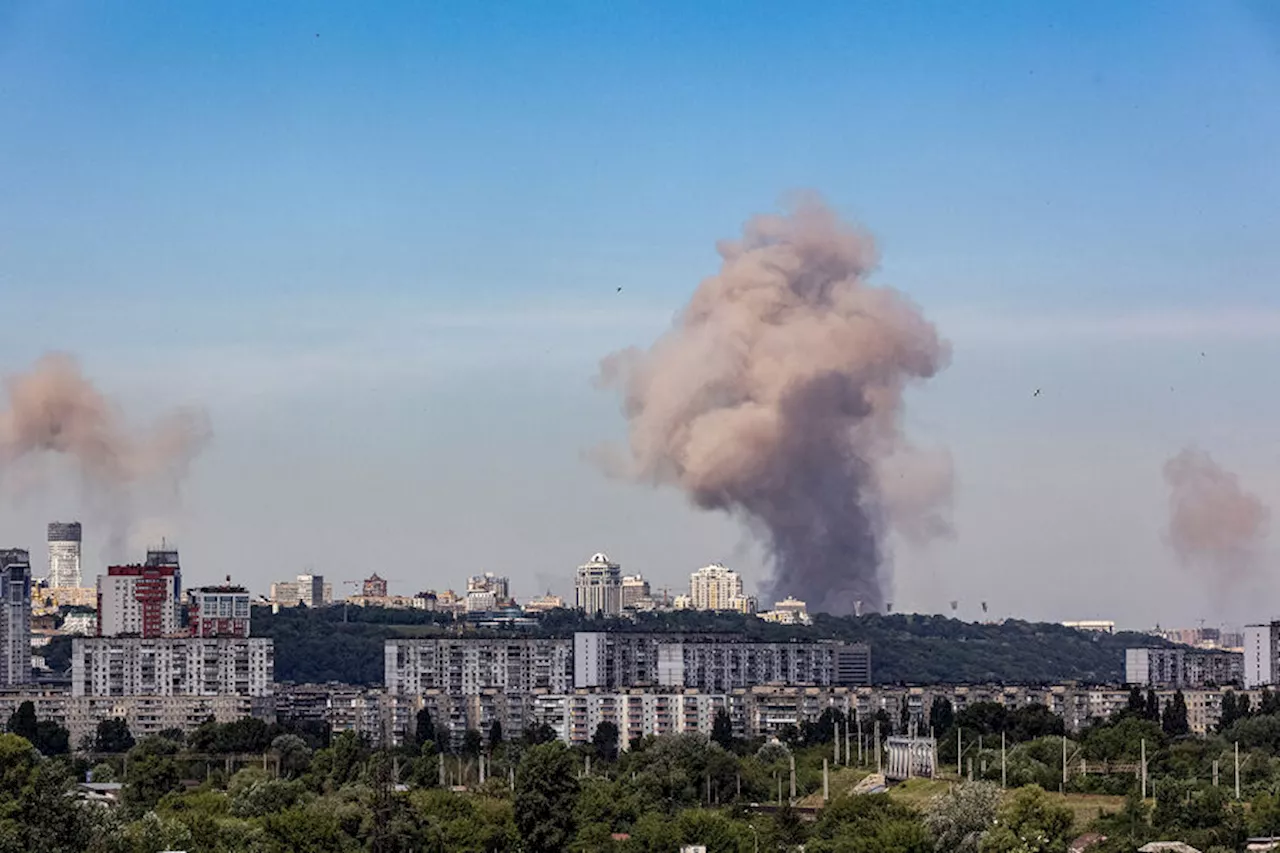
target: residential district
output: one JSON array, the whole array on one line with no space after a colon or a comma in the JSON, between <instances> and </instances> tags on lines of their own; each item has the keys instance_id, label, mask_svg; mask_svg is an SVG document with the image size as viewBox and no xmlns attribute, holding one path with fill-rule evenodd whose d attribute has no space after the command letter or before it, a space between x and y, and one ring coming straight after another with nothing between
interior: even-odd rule
<instances>
[{"instance_id":1,"label":"residential district","mask_svg":"<svg viewBox=\"0 0 1280 853\"><path fill-rule=\"evenodd\" d=\"M383 686L276 682L273 639L253 636L253 608L325 607L334 604L333 583L314 573L278 581L256 602L246 588L230 582L184 590L178 551L167 547L148 551L138 563L108 566L91 587L82 583L80 523L49 524L46 574L37 580L27 549L0 550L0 720L29 700L39 717L67 728L73 745L89 744L103 719L122 719L136 738L171 730L191 731L209 718L306 721L357 733L373 744L397 745L413 738L415 723L424 707L457 744L471 731L487 731L495 721L514 738L532 725L547 726L565 743L585 744L605 720L619 726L623 748L642 736L694 731L710 733L719 711L727 711L735 736L756 739L813 721L831 709L868 721L882 710L926 728L935 698L944 697L957 712L979 701L1007 706L1044 705L1073 732L1126 706L1133 684L1153 689L1163 703L1178 691L1185 699L1190 730L1203 734L1218 725L1226 690L1260 701L1261 689L1280 681L1280 622L1246 626L1239 635L1206 628L1158 632L1164 642L1125 650L1125 684L877 684L873 650L863 644L824 640L759 643L731 634L645 633L587 630L559 639L451 635L386 640ZM810 621L804 602L787 597L761 612L737 573L719 564L693 571L687 591L653 590L642 576L627 573L604 553L597 553L576 569L574 609L607 618L658 610L738 611L781 624L804 625ZM506 578L487 573L467 579L465 590L393 595L377 573L353 583L355 590L340 603L347 607L410 608L449 614L461 624L515 628L570 605L550 593L517 605ZM69 668L53 672L39 652L58 635L74 635ZM1063 623L1082 631L1113 631L1110 622Z\"/></svg>"}]
</instances>

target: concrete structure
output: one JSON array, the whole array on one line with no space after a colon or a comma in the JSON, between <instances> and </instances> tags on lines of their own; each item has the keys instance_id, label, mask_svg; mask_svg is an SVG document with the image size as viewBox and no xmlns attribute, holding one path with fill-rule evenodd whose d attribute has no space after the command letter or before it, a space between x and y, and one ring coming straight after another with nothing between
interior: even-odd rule
<instances>
[{"instance_id":1,"label":"concrete structure","mask_svg":"<svg viewBox=\"0 0 1280 853\"><path fill-rule=\"evenodd\" d=\"M0 717L7 719L23 701L32 701L39 720L51 720L68 729L72 748L90 746L101 719L123 718L137 741L172 728L190 732L211 717L221 724L252 716L271 722L276 721L271 700L231 695L209 696L137 696L109 697L73 696L65 689L44 688L36 690L0 690Z\"/></svg>"},{"instance_id":2,"label":"concrete structure","mask_svg":"<svg viewBox=\"0 0 1280 853\"><path fill-rule=\"evenodd\" d=\"M367 579L363 581L362 588L362 596L365 598L384 598L388 597L388 588L387 581L383 579L375 572Z\"/></svg>"},{"instance_id":3,"label":"concrete structure","mask_svg":"<svg viewBox=\"0 0 1280 853\"><path fill-rule=\"evenodd\" d=\"M537 613L555 609L560 609L565 608L565 601L560 597L549 592L542 596L537 596L530 599L525 603L523 609L529 613Z\"/></svg>"},{"instance_id":4,"label":"concrete structure","mask_svg":"<svg viewBox=\"0 0 1280 853\"><path fill-rule=\"evenodd\" d=\"M76 588L82 586L81 566L82 525L78 522L52 522L47 528L48 564L47 585L52 588Z\"/></svg>"},{"instance_id":5,"label":"concrete structure","mask_svg":"<svg viewBox=\"0 0 1280 853\"><path fill-rule=\"evenodd\" d=\"M737 600L745 597L743 591L743 582L738 573L717 563L695 570L690 577L690 596L693 608L700 610L735 610L743 612Z\"/></svg>"},{"instance_id":6,"label":"concrete structure","mask_svg":"<svg viewBox=\"0 0 1280 853\"><path fill-rule=\"evenodd\" d=\"M597 553L586 563L578 567L575 580L575 601L577 609L585 612L589 616L601 615L606 616L619 616L622 608L622 578L620 565L611 561L605 553Z\"/></svg>"},{"instance_id":7,"label":"concrete structure","mask_svg":"<svg viewBox=\"0 0 1280 853\"><path fill-rule=\"evenodd\" d=\"M1280 684L1277 676L1280 672L1280 621L1274 621L1267 624L1247 625L1244 630L1244 687L1249 688Z\"/></svg>"},{"instance_id":8,"label":"concrete structure","mask_svg":"<svg viewBox=\"0 0 1280 853\"><path fill-rule=\"evenodd\" d=\"M32 655L31 632L32 609L31 594L32 582L29 552L22 549L0 550L0 687L23 685L32 680Z\"/></svg>"},{"instance_id":9,"label":"concrete structure","mask_svg":"<svg viewBox=\"0 0 1280 853\"><path fill-rule=\"evenodd\" d=\"M1193 649L1182 647L1126 648L1126 683L1174 689L1191 687L1198 688L1213 686L1242 686L1244 679L1244 655L1236 652Z\"/></svg>"},{"instance_id":10,"label":"concrete structure","mask_svg":"<svg viewBox=\"0 0 1280 853\"><path fill-rule=\"evenodd\" d=\"M812 623L807 611L807 603L790 596L776 602L772 610L757 614L762 620L773 623L792 625L808 625Z\"/></svg>"},{"instance_id":11,"label":"concrete structure","mask_svg":"<svg viewBox=\"0 0 1280 853\"><path fill-rule=\"evenodd\" d=\"M885 764L884 775L887 780L899 781L911 778L933 778L936 774L936 740L931 737L907 736L890 736L885 743Z\"/></svg>"},{"instance_id":12,"label":"concrete structure","mask_svg":"<svg viewBox=\"0 0 1280 853\"><path fill-rule=\"evenodd\" d=\"M710 691L723 691L763 684L870 684L870 652L866 645L835 642L783 643L746 642L729 635L701 635L577 632L574 637L574 688L622 689L646 686L693 688Z\"/></svg>"},{"instance_id":13,"label":"concrete structure","mask_svg":"<svg viewBox=\"0 0 1280 853\"><path fill-rule=\"evenodd\" d=\"M412 736L414 718L422 703L418 700L402 696L389 694L385 691L344 684L298 684L279 686L274 699L275 718L284 723L319 723L329 726L333 733L353 731L374 744L403 744L407 736ZM459 735L457 746L461 745L464 729Z\"/></svg>"},{"instance_id":14,"label":"concrete structure","mask_svg":"<svg viewBox=\"0 0 1280 853\"><path fill-rule=\"evenodd\" d=\"M498 607L498 598L494 591L485 589L477 589L466 592L465 609L467 613L489 613L495 611Z\"/></svg>"},{"instance_id":15,"label":"concrete structure","mask_svg":"<svg viewBox=\"0 0 1280 853\"><path fill-rule=\"evenodd\" d=\"M128 696L229 695L266 698L272 694L274 682L274 642L268 638L157 638L76 638L72 644L72 696Z\"/></svg>"},{"instance_id":16,"label":"concrete structure","mask_svg":"<svg viewBox=\"0 0 1280 853\"><path fill-rule=\"evenodd\" d=\"M487 689L517 692L530 692L538 689L564 692L572 687L572 640L538 639L500 639L394 639L385 641L384 683L388 692L399 695L416 695L436 688L459 696L475 694Z\"/></svg>"},{"instance_id":17,"label":"concrete structure","mask_svg":"<svg viewBox=\"0 0 1280 853\"><path fill-rule=\"evenodd\" d=\"M1076 621L1067 621L1060 623L1062 626L1084 631L1098 632L1111 634L1115 632L1115 622L1110 620L1080 620Z\"/></svg>"},{"instance_id":18,"label":"concrete structure","mask_svg":"<svg viewBox=\"0 0 1280 853\"><path fill-rule=\"evenodd\" d=\"M225 585L203 587L188 591L188 634L193 637L250 637L250 594L244 587L231 585L229 576Z\"/></svg>"},{"instance_id":19,"label":"concrete structure","mask_svg":"<svg viewBox=\"0 0 1280 853\"><path fill-rule=\"evenodd\" d=\"M61 633L66 635L95 636L97 632L97 612L82 611L67 614L61 628Z\"/></svg>"},{"instance_id":20,"label":"concrete structure","mask_svg":"<svg viewBox=\"0 0 1280 853\"><path fill-rule=\"evenodd\" d=\"M473 576L468 579L466 589L467 593L476 592L491 592L498 603L504 603L510 600L509 585L509 577L497 576L490 572L486 572L480 575Z\"/></svg>"},{"instance_id":21,"label":"concrete structure","mask_svg":"<svg viewBox=\"0 0 1280 853\"><path fill-rule=\"evenodd\" d=\"M176 564L176 551L173 564L163 564L158 557L154 562L149 558L148 563L109 567L107 574L98 576L98 630L100 636L135 636L151 638L172 635L178 631L177 606L181 589L180 569Z\"/></svg>"},{"instance_id":22,"label":"concrete structure","mask_svg":"<svg viewBox=\"0 0 1280 853\"><path fill-rule=\"evenodd\" d=\"M323 575L299 574L294 581L283 581L272 583L268 594L272 604L278 607L288 607L304 605L310 608L326 606L332 603L332 585L325 582Z\"/></svg>"},{"instance_id":23,"label":"concrete structure","mask_svg":"<svg viewBox=\"0 0 1280 853\"><path fill-rule=\"evenodd\" d=\"M621 605L623 609L637 609L637 603L650 598L650 584L639 574L622 576L621 585Z\"/></svg>"}]
</instances>

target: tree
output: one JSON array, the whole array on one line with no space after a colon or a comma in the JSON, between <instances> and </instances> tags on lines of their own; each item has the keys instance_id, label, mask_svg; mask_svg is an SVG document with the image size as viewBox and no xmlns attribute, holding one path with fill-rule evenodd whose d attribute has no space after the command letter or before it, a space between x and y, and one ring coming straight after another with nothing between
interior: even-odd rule
<instances>
[{"instance_id":1,"label":"tree","mask_svg":"<svg viewBox=\"0 0 1280 853\"><path fill-rule=\"evenodd\" d=\"M124 802L140 813L153 808L162 796L179 787L181 780L179 769L173 757L177 750L175 745L170 741L156 737L146 739L128 751L124 795Z\"/></svg>"},{"instance_id":2,"label":"tree","mask_svg":"<svg viewBox=\"0 0 1280 853\"><path fill-rule=\"evenodd\" d=\"M69 731L53 720L42 720L37 723L35 739L34 743L39 751L46 756L63 755L69 752Z\"/></svg>"},{"instance_id":3,"label":"tree","mask_svg":"<svg viewBox=\"0 0 1280 853\"><path fill-rule=\"evenodd\" d=\"M474 757L479 755L483 747L483 738L479 731L472 729L467 729L464 734L462 746L462 754L470 757Z\"/></svg>"},{"instance_id":4,"label":"tree","mask_svg":"<svg viewBox=\"0 0 1280 853\"><path fill-rule=\"evenodd\" d=\"M434 739L435 733L435 728L429 708L424 707L417 712L415 719L415 728L414 732L415 746L420 748L424 742Z\"/></svg>"},{"instance_id":5,"label":"tree","mask_svg":"<svg viewBox=\"0 0 1280 853\"><path fill-rule=\"evenodd\" d=\"M935 696L932 701L929 713L929 722L938 737L951 728L955 720L954 709L949 699L944 696Z\"/></svg>"},{"instance_id":6,"label":"tree","mask_svg":"<svg viewBox=\"0 0 1280 853\"><path fill-rule=\"evenodd\" d=\"M713 723L711 740L727 750L731 750L734 743L732 721L726 709L722 707L717 710Z\"/></svg>"},{"instance_id":7,"label":"tree","mask_svg":"<svg viewBox=\"0 0 1280 853\"><path fill-rule=\"evenodd\" d=\"M618 756L620 732L616 724L607 720L598 724L592 738L592 745L597 756L602 760L609 763L616 761Z\"/></svg>"},{"instance_id":8,"label":"tree","mask_svg":"<svg viewBox=\"0 0 1280 853\"><path fill-rule=\"evenodd\" d=\"M490 750L496 750L503 742L503 731L502 726L499 720L495 719L490 726L488 736L488 742Z\"/></svg>"},{"instance_id":9,"label":"tree","mask_svg":"<svg viewBox=\"0 0 1280 853\"><path fill-rule=\"evenodd\" d=\"M1145 715L1145 704L1141 688L1136 684L1131 687L1128 699L1127 712L1140 717Z\"/></svg>"},{"instance_id":10,"label":"tree","mask_svg":"<svg viewBox=\"0 0 1280 853\"><path fill-rule=\"evenodd\" d=\"M899 734L905 734L909 732L910 712L907 696L904 695L900 700L899 719Z\"/></svg>"},{"instance_id":11,"label":"tree","mask_svg":"<svg viewBox=\"0 0 1280 853\"><path fill-rule=\"evenodd\" d=\"M935 840L935 849L947 853L978 853L983 836L994 824L1000 804L1002 793L998 785L986 782L974 782L953 787L948 793L933 799L925 815L925 825Z\"/></svg>"},{"instance_id":12,"label":"tree","mask_svg":"<svg viewBox=\"0 0 1280 853\"><path fill-rule=\"evenodd\" d=\"M34 705L31 701L23 701L14 712L10 715L7 726L7 731L24 738L34 745L37 739L37 720Z\"/></svg>"},{"instance_id":13,"label":"tree","mask_svg":"<svg viewBox=\"0 0 1280 853\"><path fill-rule=\"evenodd\" d=\"M125 753L134 747L135 741L125 720L121 718L108 718L99 721L97 728L94 747L97 752L114 753Z\"/></svg>"},{"instance_id":14,"label":"tree","mask_svg":"<svg viewBox=\"0 0 1280 853\"><path fill-rule=\"evenodd\" d=\"M1166 734L1175 737L1190 734L1190 729L1188 719L1188 711L1182 690L1177 690L1172 699L1166 704L1162 720L1162 728Z\"/></svg>"},{"instance_id":15,"label":"tree","mask_svg":"<svg viewBox=\"0 0 1280 853\"><path fill-rule=\"evenodd\" d=\"M1223 731L1230 727L1238 718L1236 698L1234 691L1228 690L1223 693L1221 704L1221 710L1218 728L1219 731Z\"/></svg>"},{"instance_id":16,"label":"tree","mask_svg":"<svg viewBox=\"0 0 1280 853\"><path fill-rule=\"evenodd\" d=\"M1056 805L1039 786L1031 785L1019 789L999 810L996 825L988 831L981 843L981 853L1056 853L1065 849L1073 819L1072 811L1067 807Z\"/></svg>"},{"instance_id":17,"label":"tree","mask_svg":"<svg viewBox=\"0 0 1280 853\"><path fill-rule=\"evenodd\" d=\"M312 751L301 737L291 734L283 734L278 736L272 741L271 749L279 758L280 772L288 778L305 772L309 765Z\"/></svg>"},{"instance_id":18,"label":"tree","mask_svg":"<svg viewBox=\"0 0 1280 853\"><path fill-rule=\"evenodd\" d=\"M1160 722L1160 707L1158 698L1154 689L1149 687L1146 694L1144 713L1145 719L1156 723Z\"/></svg>"},{"instance_id":19,"label":"tree","mask_svg":"<svg viewBox=\"0 0 1280 853\"><path fill-rule=\"evenodd\" d=\"M574 807L578 792L577 767L571 754L559 741L533 746L525 752L517 770L514 797L515 821L528 853L559 853L567 848L574 833Z\"/></svg>"}]
</instances>

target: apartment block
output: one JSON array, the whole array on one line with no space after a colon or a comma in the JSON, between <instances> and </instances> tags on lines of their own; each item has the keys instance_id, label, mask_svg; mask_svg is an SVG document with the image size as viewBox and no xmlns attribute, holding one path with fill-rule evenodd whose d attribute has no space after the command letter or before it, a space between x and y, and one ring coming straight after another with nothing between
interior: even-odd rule
<instances>
[{"instance_id":1,"label":"apartment block","mask_svg":"<svg viewBox=\"0 0 1280 853\"><path fill-rule=\"evenodd\" d=\"M230 585L228 577L228 584L203 587L188 591L188 633L194 637L250 637L250 593L243 587Z\"/></svg>"},{"instance_id":2,"label":"apartment block","mask_svg":"<svg viewBox=\"0 0 1280 853\"><path fill-rule=\"evenodd\" d=\"M870 651L866 645L830 641L769 643L744 641L712 635L670 635L593 632L576 632L574 639L574 688L620 689L647 686L679 687L711 691L727 691L765 684L857 685L870 683Z\"/></svg>"},{"instance_id":3,"label":"apartment block","mask_svg":"<svg viewBox=\"0 0 1280 853\"><path fill-rule=\"evenodd\" d=\"M107 574L98 576L98 634L104 637L127 636L154 638L176 634L178 629L177 608L181 588L180 569L175 565L154 564L150 563L108 567Z\"/></svg>"},{"instance_id":4,"label":"apartment block","mask_svg":"<svg viewBox=\"0 0 1280 853\"><path fill-rule=\"evenodd\" d=\"M156 735L167 729L178 729L188 733L212 716L220 724L251 716L273 723L275 719L271 700L244 696L124 696L108 697L74 696L64 688L39 690L0 690L0 715L7 719L24 701L32 701L38 719L54 721L69 730L71 747L80 748L94 737L100 720L114 718L124 719L135 739Z\"/></svg>"},{"instance_id":5,"label":"apartment block","mask_svg":"<svg viewBox=\"0 0 1280 853\"><path fill-rule=\"evenodd\" d=\"M273 690L274 668L273 640L266 638L219 637L215 638L76 638L72 645L72 695L100 697L127 696L210 696L223 695L257 697L271 696Z\"/></svg>"},{"instance_id":6,"label":"apartment block","mask_svg":"<svg viewBox=\"0 0 1280 853\"><path fill-rule=\"evenodd\" d=\"M515 692L542 690L563 692L571 688L573 673L573 641L552 639L396 639L385 642L385 686L390 693L401 695L416 695L431 690L443 690L458 696L471 695L492 689Z\"/></svg>"},{"instance_id":7,"label":"apartment block","mask_svg":"<svg viewBox=\"0 0 1280 853\"><path fill-rule=\"evenodd\" d=\"M1176 689L1234 685L1239 686L1244 682L1244 654L1229 651L1194 649L1180 647L1126 648L1126 684Z\"/></svg>"}]
</instances>

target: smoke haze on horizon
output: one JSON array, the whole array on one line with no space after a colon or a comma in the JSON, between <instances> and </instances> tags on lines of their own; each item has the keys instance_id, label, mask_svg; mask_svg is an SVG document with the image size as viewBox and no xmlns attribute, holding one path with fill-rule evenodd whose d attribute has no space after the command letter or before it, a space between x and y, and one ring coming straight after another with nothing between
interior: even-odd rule
<instances>
[{"instance_id":1,"label":"smoke haze on horizon","mask_svg":"<svg viewBox=\"0 0 1280 853\"><path fill-rule=\"evenodd\" d=\"M615 470L633 479L679 487L699 508L724 510L740 518L767 548L772 573L762 586L768 597L798 596L814 610L836 613L882 609L891 585L891 562L885 539L891 526L915 542L950 533L951 459L945 451L918 452L903 434L903 393L909 384L935 376L949 361L949 348L918 308L900 293L866 281L878 258L870 235L844 223L816 196L803 196L788 214L752 217L740 241L720 243L720 273L703 280L669 331L649 348L616 352L602 361L599 383L622 391L629 428L629 453Z\"/></svg>"},{"instance_id":2,"label":"smoke haze on horizon","mask_svg":"<svg viewBox=\"0 0 1280 853\"><path fill-rule=\"evenodd\" d=\"M1260 498L1242 487L1237 476L1219 465L1207 451L1188 446L1169 459L1162 470L1169 490L1169 515L1167 539L1182 564L1198 572L1213 596L1225 600L1254 580L1269 528L1270 510Z\"/></svg>"},{"instance_id":3,"label":"smoke haze on horizon","mask_svg":"<svg viewBox=\"0 0 1280 853\"><path fill-rule=\"evenodd\" d=\"M70 459L80 478L89 515L100 519L109 532L108 552L120 557L134 525L138 501L155 488L169 501L176 500L178 488L194 458L208 442L211 434L207 416L202 410L182 409L170 413L146 429L131 428L108 400L83 373L76 358L64 353L49 353L39 359L29 370L6 377L4 406L0 409L0 479L17 465L49 452ZM47 468L37 465L24 473L38 480L47 476Z\"/></svg>"}]
</instances>

